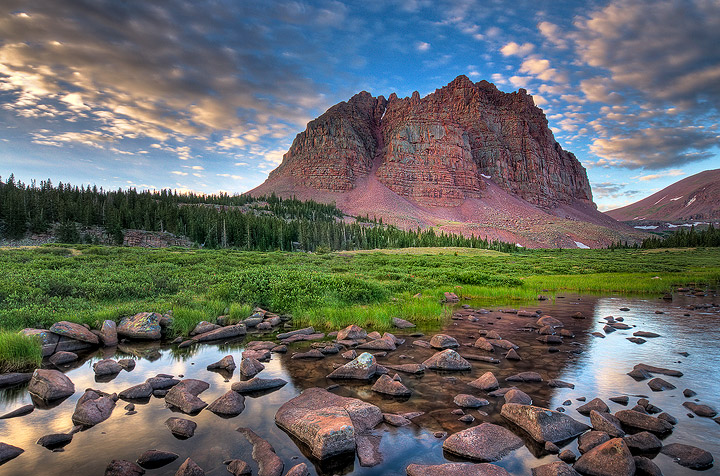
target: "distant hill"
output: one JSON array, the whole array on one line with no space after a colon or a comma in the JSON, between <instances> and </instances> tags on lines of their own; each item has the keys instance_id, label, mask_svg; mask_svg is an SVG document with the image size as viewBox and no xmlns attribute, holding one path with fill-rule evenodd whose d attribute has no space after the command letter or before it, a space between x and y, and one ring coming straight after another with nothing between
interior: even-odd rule
<instances>
[{"instance_id":1,"label":"distant hill","mask_svg":"<svg viewBox=\"0 0 720 476\"><path fill-rule=\"evenodd\" d=\"M720 219L720 168L701 172L681 180L644 199L627 206L605 212L609 216L620 221L676 221L709 220Z\"/></svg>"},{"instance_id":2,"label":"distant hill","mask_svg":"<svg viewBox=\"0 0 720 476\"><path fill-rule=\"evenodd\" d=\"M307 129L298 134L282 162L262 185L250 191L250 195L271 195L309 199L323 203L333 203L347 215L376 217L403 229L432 228L444 232L498 239L528 247L601 247L617 241L638 241L644 234L597 212L585 169L573 154L563 149L553 136L543 112L524 89L506 94L487 81L473 82L465 76L459 76L449 84L422 98L417 91L407 98L374 96L364 91L336 105L308 124Z\"/></svg>"}]
</instances>

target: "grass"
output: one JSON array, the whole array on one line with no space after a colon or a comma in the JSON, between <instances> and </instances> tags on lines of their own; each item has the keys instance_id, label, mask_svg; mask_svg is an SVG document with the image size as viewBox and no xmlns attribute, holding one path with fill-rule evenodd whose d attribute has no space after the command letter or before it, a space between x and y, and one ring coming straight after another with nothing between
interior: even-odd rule
<instances>
[{"instance_id":1,"label":"grass","mask_svg":"<svg viewBox=\"0 0 720 476\"><path fill-rule=\"evenodd\" d=\"M42 361L39 342L36 338L30 337L15 333L4 332L0 334L0 373L9 372L20 371L38 368Z\"/></svg>"},{"instance_id":2,"label":"grass","mask_svg":"<svg viewBox=\"0 0 720 476\"><path fill-rule=\"evenodd\" d=\"M489 306L510 300L527 303L539 294L549 295L571 292L588 293L663 294L674 286L696 283L715 284L720 280L720 249L626 250L524 250L513 254L460 248L424 248L317 254L222 250L148 249L79 245L0 249L0 338L15 342L16 331L25 327L45 328L62 319L98 326L105 318L114 320L143 311L174 312L173 332L186 336L198 322L227 314L231 323L243 320L257 306L276 312L293 314L296 323L331 331L353 322L375 329L386 329L394 316L431 326L441 322L446 311L438 302L446 290ZM4 346L0 354L0 366L17 368L21 353ZM32 342L30 346L39 356L39 344Z\"/></svg>"}]
</instances>

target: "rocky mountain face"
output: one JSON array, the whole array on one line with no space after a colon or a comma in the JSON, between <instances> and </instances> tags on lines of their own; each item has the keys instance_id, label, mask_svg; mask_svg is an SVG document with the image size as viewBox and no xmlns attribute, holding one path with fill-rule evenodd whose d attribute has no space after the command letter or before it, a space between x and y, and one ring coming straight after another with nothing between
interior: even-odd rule
<instances>
[{"instance_id":1,"label":"rocky mountain face","mask_svg":"<svg viewBox=\"0 0 720 476\"><path fill-rule=\"evenodd\" d=\"M459 206L466 198L482 198L487 178L508 192L543 208L580 201L592 205L591 189L584 169L574 155L562 149L554 139L542 110L535 106L531 97L522 89L515 93L504 93L486 81L474 83L464 76L460 76L448 85L423 98L416 92L409 98L400 99L393 93L387 100L362 91L348 101L335 105L317 119L309 123L307 129L298 135L280 165L269 177L270 181L292 176L298 184L318 190L345 192L363 186L363 180L372 175L390 190L421 205L443 207Z\"/></svg>"},{"instance_id":2,"label":"rocky mountain face","mask_svg":"<svg viewBox=\"0 0 720 476\"><path fill-rule=\"evenodd\" d=\"M607 211L606 215L620 221L670 221L716 220L720 219L720 168L701 172L676 182L648 197L632 204L613 210Z\"/></svg>"}]
</instances>

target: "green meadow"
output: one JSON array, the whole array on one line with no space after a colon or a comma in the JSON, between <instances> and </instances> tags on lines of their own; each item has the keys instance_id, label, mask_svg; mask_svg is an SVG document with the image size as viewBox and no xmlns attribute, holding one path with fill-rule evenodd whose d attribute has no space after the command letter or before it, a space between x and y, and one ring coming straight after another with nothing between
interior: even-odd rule
<instances>
[{"instance_id":1,"label":"green meadow","mask_svg":"<svg viewBox=\"0 0 720 476\"><path fill-rule=\"evenodd\" d=\"M439 301L447 290L489 306L511 302L529 305L539 294L582 293L664 294L676 286L695 284L716 285L720 279L720 248L650 250L525 250L513 253L461 248L423 248L318 254L226 250L150 249L80 245L51 245L35 248L0 248L0 370L31 368L39 362L39 345L30 339L17 337L17 331L26 327L47 328L57 321L66 320L98 327L106 319L116 320L141 311L174 312L173 333L184 336L199 322L227 314L233 323L248 317L255 305L280 314L292 314L294 325L334 330L352 323L378 330L389 328L392 317L400 317L420 323L440 323L449 312Z\"/></svg>"}]
</instances>

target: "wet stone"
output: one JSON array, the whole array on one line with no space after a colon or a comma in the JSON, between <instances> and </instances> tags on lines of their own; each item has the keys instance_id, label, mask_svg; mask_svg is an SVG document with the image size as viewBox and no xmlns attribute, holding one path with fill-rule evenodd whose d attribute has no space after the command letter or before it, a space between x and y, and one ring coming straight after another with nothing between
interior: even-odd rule
<instances>
[{"instance_id":1,"label":"wet stone","mask_svg":"<svg viewBox=\"0 0 720 476\"><path fill-rule=\"evenodd\" d=\"M636 450L637 452L646 453L658 451L663 447L662 442L654 434L644 431L632 435L628 435L623 438L625 442L631 450Z\"/></svg>"},{"instance_id":2,"label":"wet stone","mask_svg":"<svg viewBox=\"0 0 720 476\"><path fill-rule=\"evenodd\" d=\"M605 402L599 398L595 398L589 402L577 408L578 412L584 415L589 415L592 410L599 412L603 412L605 413L609 412L609 408Z\"/></svg>"},{"instance_id":3,"label":"wet stone","mask_svg":"<svg viewBox=\"0 0 720 476\"><path fill-rule=\"evenodd\" d=\"M714 417L718 414L715 409L707 405L703 404L697 404L693 402L684 402L682 405L687 408L695 414L702 417L706 417L710 418Z\"/></svg>"},{"instance_id":4,"label":"wet stone","mask_svg":"<svg viewBox=\"0 0 720 476\"><path fill-rule=\"evenodd\" d=\"M596 446L581 456L575 464L575 469L582 474L589 474L599 476L633 476L635 473L635 463L633 457L624 441L618 437Z\"/></svg>"},{"instance_id":5,"label":"wet stone","mask_svg":"<svg viewBox=\"0 0 720 476\"><path fill-rule=\"evenodd\" d=\"M472 395L466 394L460 394L454 397L454 403L460 407L465 408L478 408L484 406L489 405L489 400L479 398Z\"/></svg>"},{"instance_id":6,"label":"wet stone","mask_svg":"<svg viewBox=\"0 0 720 476\"><path fill-rule=\"evenodd\" d=\"M487 372L480 377L468 383L468 385L474 388L485 391L490 391L495 390L499 388L499 384L495 375L491 372Z\"/></svg>"},{"instance_id":7,"label":"wet stone","mask_svg":"<svg viewBox=\"0 0 720 476\"><path fill-rule=\"evenodd\" d=\"M14 418L23 416L29 414L33 412L35 408L33 404L28 404L20 407L16 409L6 413L0 416L0 420Z\"/></svg>"},{"instance_id":8,"label":"wet stone","mask_svg":"<svg viewBox=\"0 0 720 476\"><path fill-rule=\"evenodd\" d=\"M578 439L578 449L581 454L586 453L596 447L610 440L610 436L606 433L601 431L592 430L581 435Z\"/></svg>"},{"instance_id":9,"label":"wet stone","mask_svg":"<svg viewBox=\"0 0 720 476\"><path fill-rule=\"evenodd\" d=\"M165 424L174 436L181 438L189 438L193 436L196 428L197 428L197 424L193 421L183 418L171 417L166 420Z\"/></svg>"},{"instance_id":10,"label":"wet stone","mask_svg":"<svg viewBox=\"0 0 720 476\"><path fill-rule=\"evenodd\" d=\"M137 460L138 465L146 469L153 469L162 467L176 460L179 456L178 454L170 452L152 449L144 452Z\"/></svg>"},{"instance_id":11,"label":"wet stone","mask_svg":"<svg viewBox=\"0 0 720 476\"><path fill-rule=\"evenodd\" d=\"M557 461L550 463L546 464L533 468L532 469L532 476L579 476L579 474L571 467L563 461Z\"/></svg>"},{"instance_id":12,"label":"wet stone","mask_svg":"<svg viewBox=\"0 0 720 476\"><path fill-rule=\"evenodd\" d=\"M51 450L64 447L72 441L73 437L73 433L60 433L56 434L52 434L46 435L37 440L37 444Z\"/></svg>"},{"instance_id":13,"label":"wet stone","mask_svg":"<svg viewBox=\"0 0 720 476\"><path fill-rule=\"evenodd\" d=\"M263 379L258 377L254 377L249 380L245 381L234 382L231 386L232 390L241 394L272 390L280 388L288 383L284 380L279 378L271 379Z\"/></svg>"},{"instance_id":14,"label":"wet stone","mask_svg":"<svg viewBox=\"0 0 720 476\"><path fill-rule=\"evenodd\" d=\"M658 466L650 459L646 457L640 456L634 456L634 460L636 468L635 476L663 476L662 472Z\"/></svg>"},{"instance_id":15,"label":"wet stone","mask_svg":"<svg viewBox=\"0 0 720 476\"><path fill-rule=\"evenodd\" d=\"M551 441L555 443L572 438L586 431L589 427L564 414L540 407L513 403L505 403L501 410L501 415L505 418L519 426L527 432L534 439L539 442Z\"/></svg>"},{"instance_id":16,"label":"wet stone","mask_svg":"<svg viewBox=\"0 0 720 476\"><path fill-rule=\"evenodd\" d=\"M406 472L408 476L511 476L504 468L493 464L487 463L472 464L470 463L446 463L437 465L429 465L411 464L406 467Z\"/></svg>"},{"instance_id":17,"label":"wet stone","mask_svg":"<svg viewBox=\"0 0 720 476\"><path fill-rule=\"evenodd\" d=\"M700 448L688 445L677 443L673 443L664 446L661 451L664 454L672 458L677 463L688 468L698 470L704 469L710 467L713 462L713 458L712 454Z\"/></svg>"},{"instance_id":18,"label":"wet stone","mask_svg":"<svg viewBox=\"0 0 720 476\"><path fill-rule=\"evenodd\" d=\"M514 388L510 390L504 394L504 398L506 403L516 403L526 405L532 405L532 399L529 395L522 391Z\"/></svg>"},{"instance_id":19,"label":"wet stone","mask_svg":"<svg viewBox=\"0 0 720 476\"><path fill-rule=\"evenodd\" d=\"M112 460L105 469L105 476L139 476L145 474L145 470L135 463L127 460Z\"/></svg>"},{"instance_id":20,"label":"wet stone","mask_svg":"<svg viewBox=\"0 0 720 476\"><path fill-rule=\"evenodd\" d=\"M456 433L447 438L443 445L443 449L456 455L477 461L486 462L498 461L511 452L523 445L522 440L506 428L489 423L483 423L477 426Z\"/></svg>"}]
</instances>

